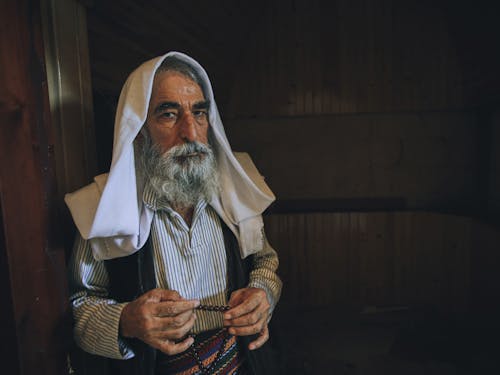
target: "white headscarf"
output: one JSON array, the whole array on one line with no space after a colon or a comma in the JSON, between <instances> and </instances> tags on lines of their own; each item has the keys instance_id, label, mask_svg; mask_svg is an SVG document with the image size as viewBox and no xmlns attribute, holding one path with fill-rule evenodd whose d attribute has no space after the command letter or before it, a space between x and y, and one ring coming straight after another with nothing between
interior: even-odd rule
<instances>
[{"instance_id":1,"label":"white headscarf","mask_svg":"<svg viewBox=\"0 0 500 375\"><path fill-rule=\"evenodd\" d=\"M153 212L143 204L142 197L144 182L140 176L136 176L133 142L146 120L155 72L166 57L173 56L188 64L198 73L204 84L206 99L210 102L209 121L213 135L213 146L216 152L221 188L220 195L212 197L209 203L238 238L242 258L262 249L264 242L262 212L276 199L246 153L234 156L227 139L219 113L216 106L210 81L205 71L195 60L184 54L177 52L171 52L146 62L136 69L128 78L121 92L115 120L114 140L112 161L109 173L95 177L94 183L64 197L78 229L83 238L90 240L94 257L98 260L109 259L129 255L140 249L145 243L149 235Z\"/></svg>"}]
</instances>

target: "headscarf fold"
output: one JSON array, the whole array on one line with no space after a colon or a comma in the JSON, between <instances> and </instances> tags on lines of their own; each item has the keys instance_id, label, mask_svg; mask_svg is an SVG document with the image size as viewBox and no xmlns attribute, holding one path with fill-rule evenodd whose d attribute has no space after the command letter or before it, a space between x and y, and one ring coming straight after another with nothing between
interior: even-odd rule
<instances>
[{"instance_id":1,"label":"headscarf fold","mask_svg":"<svg viewBox=\"0 0 500 375\"><path fill-rule=\"evenodd\" d=\"M210 102L209 121L212 133L213 147L217 156L217 164L220 177L220 193L210 199L210 204L238 238L242 258L261 250L264 243L262 212L274 201L275 197L247 154L233 154L225 133L221 119L215 102L211 83L204 69L195 60L184 54L177 52L170 52L164 55L145 62L129 76L121 92L116 113L112 162L109 173L95 177L93 183L65 196L65 201L69 208L79 232L83 238L90 241L94 257L98 260L110 259L129 255L139 250L145 243L148 237L153 216L152 210L143 204L142 196L145 180L137 173L134 152L134 141L146 120L155 72L166 57L171 56L183 61L192 67L202 79L206 98Z\"/></svg>"}]
</instances>

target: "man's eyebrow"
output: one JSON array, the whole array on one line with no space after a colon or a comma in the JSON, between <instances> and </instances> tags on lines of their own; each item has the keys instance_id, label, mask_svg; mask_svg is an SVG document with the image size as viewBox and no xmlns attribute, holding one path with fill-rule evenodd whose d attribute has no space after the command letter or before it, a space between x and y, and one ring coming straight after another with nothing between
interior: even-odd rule
<instances>
[{"instance_id":1,"label":"man's eyebrow","mask_svg":"<svg viewBox=\"0 0 500 375\"><path fill-rule=\"evenodd\" d=\"M191 108L197 110L204 109L209 109L210 105L210 102L207 100L203 101L200 101L193 104L193 108Z\"/></svg>"},{"instance_id":2,"label":"man's eyebrow","mask_svg":"<svg viewBox=\"0 0 500 375\"><path fill-rule=\"evenodd\" d=\"M172 102L166 101L168 102L163 102L156 106L156 107L154 110L154 114L157 114L163 112L164 110L171 109L178 109L180 108L180 104L176 102Z\"/></svg>"}]
</instances>

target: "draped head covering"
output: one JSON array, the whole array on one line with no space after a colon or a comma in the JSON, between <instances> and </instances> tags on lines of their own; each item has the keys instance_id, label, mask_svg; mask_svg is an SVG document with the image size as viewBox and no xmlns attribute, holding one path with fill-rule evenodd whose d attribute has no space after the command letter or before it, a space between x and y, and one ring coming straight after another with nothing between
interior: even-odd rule
<instances>
[{"instance_id":1,"label":"draped head covering","mask_svg":"<svg viewBox=\"0 0 500 375\"><path fill-rule=\"evenodd\" d=\"M146 121L153 83L156 71L166 57L174 57L188 64L201 78L203 91L210 104L208 117L212 134L211 143L216 155L221 188L219 193L211 198L209 203L237 237L240 245L240 251L243 258L262 249L264 241L262 213L275 198L247 154L233 154L225 133L215 101L211 84L206 72L195 60L184 54L177 52L170 52L164 55L145 62L130 74L122 89L116 113L112 161L109 173L95 177L93 183L65 196L65 201L69 208L78 230L83 238L90 241L94 257L98 260L110 259L129 255L139 250L145 243L149 235L153 212L149 207L143 204L142 197L145 181L136 171L134 151L134 141L140 130Z\"/></svg>"}]
</instances>

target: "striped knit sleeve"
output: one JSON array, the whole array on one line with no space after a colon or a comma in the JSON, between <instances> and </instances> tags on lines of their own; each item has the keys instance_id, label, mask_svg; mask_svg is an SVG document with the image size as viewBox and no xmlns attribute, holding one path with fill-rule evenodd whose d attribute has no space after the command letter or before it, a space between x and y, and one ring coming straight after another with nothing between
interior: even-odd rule
<instances>
[{"instance_id":1,"label":"striped knit sleeve","mask_svg":"<svg viewBox=\"0 0 500 375\"><path fill-rule=\"evenodd\" d=\"M93 256L89 242L84 240L78 234L69 264L70 300L72 306L74 319L74 337L77 344L84 350L93 354L116 359L128 359L134 356L133 352L119 335L119 324L121 312L126 303L118 303L112 299L108 298L108 291L109 279L103 262L96 261Z\"/></svg>"},{"instance_id":2,"label":"striped knit sleeve","mask_svg":"<svg viewBox=\"0 0 500 375\"><path fill-rule=\"evenodd\" d=\"M261 288L265 290L271 307L271 312L273 311L281 295L282 283L276 272L279 264L279 262L277 254L266 239L263 250L253 255L253 269L250 274L249 281L249 287Z\"/></svg>"}]
</instances>

